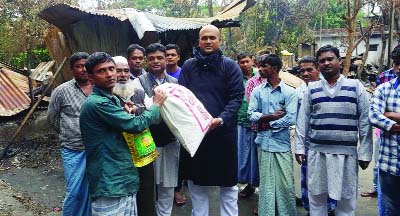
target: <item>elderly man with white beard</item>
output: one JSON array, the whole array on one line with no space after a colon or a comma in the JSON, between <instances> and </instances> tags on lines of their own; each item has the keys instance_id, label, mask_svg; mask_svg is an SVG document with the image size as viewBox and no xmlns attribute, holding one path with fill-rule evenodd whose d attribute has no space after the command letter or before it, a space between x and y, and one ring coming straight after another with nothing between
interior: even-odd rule
<instances>
[{"instance_id":1,"label":"elderly man with white beard","mask_svg":"<svg viewBox=\"0 0 400 216\"><path fill-rule=\"evenodd\" d=\"M113 92L114 94L119 96L125 100L129 100L129 98L128 97L132 95L134 91L134 87L131 82L134 80L130 80L130 74L128 62L126 58L122 56L116 56L112 58L115 62L116 66L117 78L117 82L115 85Z\"/></svg>"},{"instance_id":2,"label":"elderly man with white beard","mask_svg":"<svg viewBox=\"0 0 400 216\"><path fill-rule=\"evenodd\" d=\"M142 89L138 89L134 87L132 78L130 80L130 72L128 62L126 58L122 56L116 56L112 58L114 59L116 66L117 78L117 82L114 87L113 93L121 98L124 102L129 101L133 102L136 107L134 110L135 115L139 115L145 111L144 104L145 93ZM155 200L154 193L155 195L154 186L154 173L153 162L143 167L137 168L139 173L140 183L139 191L137 193L137 202L138 216L155 215Z\"/></svg>"}]
</instances>

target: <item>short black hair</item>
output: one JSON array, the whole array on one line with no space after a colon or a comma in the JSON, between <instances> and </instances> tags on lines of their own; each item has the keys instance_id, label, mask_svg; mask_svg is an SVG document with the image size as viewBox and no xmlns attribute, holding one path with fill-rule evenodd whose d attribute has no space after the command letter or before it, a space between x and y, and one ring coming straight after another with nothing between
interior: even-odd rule
<instances>
[{"instance_id":1,"label":"short black hair","mask_svg":"<svg viewBox=\"0 0 400 216\"><path fill-rule=\"evenodd\" d=\"M253 58L253 54L252 54L248 52L240 52L237 56L237 61L239 61L244 58L248 57L252 59Z\"/></svg>"},{"instance_id":2,"label":"short black hair","mask_svg":"<svg viewBox=\"0 0 400 216\"><path fill-rule=\"evenodd\" d=\"M112 57L112 56L107 53L103 52L96 52L92 54L88 57L88 58L85 65L87 73L92 74L93 74L93 68L97 65L101 63L109 62L113 62L115 65L115 62Z\"/></svg>"},{"instance_id":3,"label":"short black hair","mask_svg":"<svg viewBox=\"0 0 400 216\"><path fill-rule=\"evenodd\" d=\"M142 52L144 57L146 55L145 50L143 47L137 44L132 44L128 46L127 51L127 56L128 60L131 54L134 50L138 50Z\"/></svg>"},{"instance_id":4,"label":"short black hair","mask_svg":"<svg viewBox=\"0 0 400 216\"><path fill-rule=\"evenodd\" d=\"M88 53L84 52L75 52L75 53L71 55L70 60L70 68L74 68L73 67L75 63L76 62L82 59L88 59L89 55Z\"/></svg>"},{"instance_id":5,"label":"short black hair","mask_svg":"<svg viewBox=\"0 0 400 216\"><path fill-rule=\"evenodd\" d=\"M260 56L259 61L259 65L263 65L267 64L271 66L272 67L276 67L278 71L279 72L282 68L282 61L278 55L274 54L264 54Z\"/></svg>"},{"instance_id":6,"label":"short black hair","mask_svg":"<svg viewBox=\"0 0 400 216\"><path fill-rule=\"evenodd\" d=\"M322 53L329 52L333 52L339 60L340 58L339 50L338 48L331 45L327 45L320 47L317 52L316 55L317 58L319 58Z\"/></svg>"},{"instance_id":7,"label":"short black hair","mask_svg":"<svg viewBox=\"0 0 400 216\"><path fill-rule=\"evenodd\" d=\"M178 55L180 55L180 50L179 46L178 46L175 44L168 44L165 46L166 50L175 49Z\"/></svg>"},{"instance_id":8,"label":"short black hair","mask_svg":"<svg viewBox=\"0 0 400 216\"><path fill-rule=\"evenodd\" d=\"M316 68L318 67L318 63L316 58L312 56L305 56L301 58L298 63L300 67L301 62L302 63L312 63Z\"/></svg>"},{"instance_id":9,"label":"short black hair","mask_svg":"<svg viewBox=\"0 0 400 216\"><path fill-rule=\"evenodd\" d=\"M153 52L159 51L163 52L165 56L166 49L167 48L163 45L159 43L153 43L149 45L146 48L146 56L150 53L155 53Z\"/></svg>"},{"instance_id":10,"label":"short black hair","mask_svg":"<svg viewBox=\"0 0 400 216\"><path fill-rule=\"evenodd\" d=\"M395 47L391 53L391 58L394 62L398 64L399 62L400 64L400 45L399 45Z\"/></svg>"},{"instance_id":11,"label":"short black hair","mask_svg":"<svg viewBox=\"0 0 400 216\"><path fill-rule=\"evenodd\" d=\"M262 57L265 57L270 54L258 54L260 55L256 55L254 62L254 63L258 65Z\"/></svg>"}]
</instances>

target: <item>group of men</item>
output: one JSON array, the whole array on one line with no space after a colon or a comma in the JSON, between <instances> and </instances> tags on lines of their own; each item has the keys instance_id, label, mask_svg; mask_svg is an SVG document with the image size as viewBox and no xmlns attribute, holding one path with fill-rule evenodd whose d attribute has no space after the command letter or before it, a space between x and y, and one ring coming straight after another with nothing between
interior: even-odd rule
<instances>
[{"instance_id":1,"label":"group of men","mask_svg":"<svg viewBox=\"0 0 400 216\"><path fill-rule=\"evenodd\" d=\"M301 166L302 177L301 183L303 207L312 215L355 215L358 181L358 166L365 170L372 158L372 125L381 129L377 150L377 165L379 176L380 198L378 203L379 215L399 215L399 186L394 182L399 180L399 142L396 128L399 122L397 106L397 90L400 60L400 47L396 47L392 53L394 67L382 73L379 79L389 83L378 86L371 100L360 81L348 79L340 74L340 60L339 49L329 45L319 48L315 58L307 56L299 60L300 73L304 83L294 91L281 80L278 75L282 63L276 55L263 55L257 58L257 63L259 76L248 80L246 86L246 95L251 95L248 107L248 116L257 129L255 139L251 138L255 134L249 134L246 139L240 136L241 127L240 120L238 128L239 133L238 146L243 149L239 154L246 153L239 161L239 181L249 184L242 192L246 194L255 190L248 186L253 184L253 173L256 173L254 161L258 161L259 181L259 198L258 215L296 215L293 175L291 160L289 125L296 125L294 143L295 159ZM252 141L257 145L258 155L245 150L253 146ZM260 79L266 77L266 82Z\"/></svg>"},{"instance_id":2,"label":"group of men","mask_svg":"<svg viewBox=\"0 0 400 216\"><path fill-rule=\"evenodd\" d=\"M112 57L103 51L90 54L79 52L70 57L70 68L75 78L59 86L53 91L48 111L48 120L59 133L65 177L67 184L62 215L171 215L176 187L181 184L182 179L187 180L193 216L209 216L208 193L212 186L218 186L220 193L220 215L225 216L238 215L238 195L245 198L254 192L255 187L259 187L258 215L296 215L296 207L293 170L293 157L290 144L290 126L296 125L295 138L295 159L302 167L302 191L303 205L311 215L327 215L334 209L336 215L355 215L358 178L358 166L366 170L372 155L372 123L382 129L379 163L384 215L398 215L399 193L393 192L394 187L398 190L399 162L397 132L400 120L395 101L397 94L397 80L378 87L370 105L365 89L359 81L347 79L340 74L340 58L338 49L331 46L320 47L316 57L305 57L298 61L304 84L295 90L278 77L283 61L275 54L257 56L254 67L252 54L246 53L239 54L236 62L224 56L220 49L221 38L218 28L209 24L200 30L198 47L193 50L193 58L186 60L181 69L177 63L180 57L179 48L175 45L150 44L146 49L136 44L127 47L127 58L120 56ZM208 131L193 158L185 151L160 117L160 109L166 99L166 93L153 88L166 82L180 84L192 91L213 117ZM133 165L131 154L121 132L138 133L148 128L149 128L160 155L154 163L136 169ZM237 182L249 184L239 193ZM147 70L142 69L146 58ZM152 96L152 105L147 104Z\"/></svg>"},{"instance_id":3,"label":"group of men","mask_svg":"<svg viewBox=\"0 0 400 216\"><path fill-rule=\"evenodd\" d=\"M62 215L171 215L174 197L174 189L178 184L178 176L179 164L182 164L180 172L183 179L187 180L193 207L193 215L208 215L208 194L209 186L220 186L221 196L221 211L223 215L238 215L236 178L237 170L236 127L236 115L244 92L241 73L237 63L223 56L220 48L220 37L218 28L209 25L202 28L199 34L199 46L194 52L195 57L186 61L182 68L178 67L179 49L175 44L164 46L158 43L150 44L146 49L134 43L127 48L127 59L121 56L112 57L105 52L96 52L90 55L82 52L73 54L70 59L70 68L75 78L59 86L53 92L48 111L48 120L58 130L62 149L62 158L67 186ZM166 98L165 92L153 90L164 82L179 83L191 90L213 116L208 133L194 157L181 149L177 140L160 117L160 109ZM159 155L155 162L140 168L134 168L129 149L121 132L138 133L149 127ZM152 106L147 106L146 101L152 97L153 102ZM147 71L142 68L146 58Z\"/></svg>"}]
</instances>

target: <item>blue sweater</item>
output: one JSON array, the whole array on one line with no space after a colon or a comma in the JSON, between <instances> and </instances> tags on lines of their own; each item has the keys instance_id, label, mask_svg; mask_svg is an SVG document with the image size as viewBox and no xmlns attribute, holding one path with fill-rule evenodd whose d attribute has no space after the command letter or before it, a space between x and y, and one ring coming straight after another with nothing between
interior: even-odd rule
<instances>
[{"instance_id":1,"label":"blue sweater","mask_svg":"<svg viewBox=\"0 0 400 216\"><path fill-rule=\"evenodd\" d=\"M184 63L179 80L179 84L183 85L193 92L196 97L201 101L206 109L214 118L218 117L222 118L224 122L223 126L219 127L207 133L193 158L185 151L181 152L180 156L182 174L185 179L193 180L195 184L205 186L231 186L236 185L237 181L237 113L241 105L244 93L243 78L241 70L236 62L222 55L220 51L210 55L203 55L197 47L194 52L195 57L188 60Z\"/></svg>"}]
</instances>

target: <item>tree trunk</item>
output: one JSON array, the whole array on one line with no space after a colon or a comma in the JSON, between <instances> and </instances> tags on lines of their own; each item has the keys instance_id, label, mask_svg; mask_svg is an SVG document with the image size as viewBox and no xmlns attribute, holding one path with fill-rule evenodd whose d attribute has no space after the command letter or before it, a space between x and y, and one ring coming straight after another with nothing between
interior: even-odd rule
<instances>
[{"instance_id":1,"label":"tree trunk","mask_svg":"<svg viewBox=\"0 0 400 216\"><path fill-rule=\"evenodd\" d=\"M384 61L385 54L386 52L387 40L384 30L384 25L381 25L380 30L381 35L382 45L381 53L379 61L379 73L383 71Z\"/></svg>"},{"instance_id":2,"label":"tree trunk","mask_svg":"<svg viewBox=\"0 0 400 216\"><path fill-rule=\"evenodd\" d=\"M366 46L365 52L363 56L361 65L358 67L357 74L357 78L360 79L361 79L363 70L367 59L368 57L369 51L370 39L371 33L368 33L365 38L364 40L365 42L365 48Z\"/></svg>"},{"instance_id":3,"label":"tree trunk","mask_svg":"<svg viewBox=\"0 0 400 216\"><path fill-rule=\"evenodd\" d=\"M198 4L199 0L192 0L191 2L191 6L192 6L190 10L189 15L190 17L194 15L196 10L197 12L198 10Z\"/></svg>"},{"instance_id":4,"label":"tree trunk","mask_svg":"<svg viewBox=\"0 0 400 216\"><path fill-rule=\"evenodd\" d=\"M347 26L346 27L348 35L347 36L348 45L344 62L343 63L343 69L342 74L347 77L349 73L349 70L351 62L351 58L353 50L357 47L359 41L356 42L356 26L357 20L356 18L359 11L361 7L361 0L354 0L353 2L349 0L347 0L346 3L347 10L345 20ZM351 4L353 4L353 8L351 8Z\"/></svg>"},{"instance_id":5,"label":"tree trunk","mask_svg":"<svg viewBox=\"0 0 400 216\"><path fill-rule=\"evenodd\" d=\"M209 17L213 17L213 4L212 0L208 0L208 9Z\"/></svg>"},{"instance_id":6,"label":"tree trunk","mask_svg":"<svg viewBox=\"0 0 400 216\"><path fill-rule=\"evenodd\" d=\"M351 23L350 29L351 28L348 32L348 37L347 35L348 41L348 47L347 47L345 59L343 63L343 68L342 75L346 77L348 76L351 62L352 53L355 47L354 47L355 25L356 24L352 25ZM353 25L354 27L352 27Z\"/></svg>"}]
</instances>

